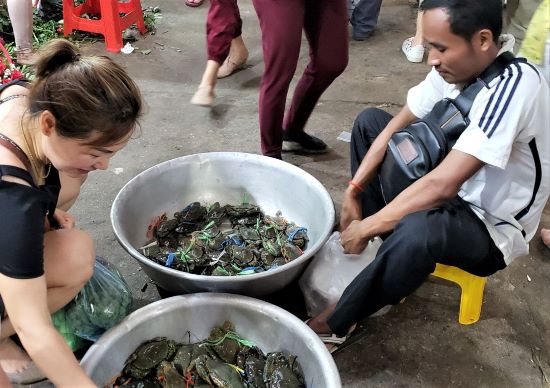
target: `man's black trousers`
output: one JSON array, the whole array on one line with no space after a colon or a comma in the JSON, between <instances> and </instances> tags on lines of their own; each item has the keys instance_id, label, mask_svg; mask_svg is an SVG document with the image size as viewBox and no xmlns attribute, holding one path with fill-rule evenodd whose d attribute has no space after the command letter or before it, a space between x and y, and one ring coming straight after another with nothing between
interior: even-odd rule
<instances>
[{"instance_id":1,"label":"man's black trousers","mask_svg":"<svg viewBox=\"0 0 550 388\"><path fill-rule=\"evenodd\" d=\"M416 290L435 269L436 263L454 266L479 276L488 276L505 267L502 253L495 245L483 223L463 200L458 196L439 207L413 213L406 216L397 224L393 232L386 235L374 261L361 272L345 290L334 311L327 322L332 331L338 335L345 335L353 324L390 304L396 304ZM353 177L371 144L392 118L390 114L378 109L368 108L357 117L352 131L351 150L351 168ZM363 218L373 214L385 206L377 177L366 187L362 197Z\"/></svg>"}]
</instances>

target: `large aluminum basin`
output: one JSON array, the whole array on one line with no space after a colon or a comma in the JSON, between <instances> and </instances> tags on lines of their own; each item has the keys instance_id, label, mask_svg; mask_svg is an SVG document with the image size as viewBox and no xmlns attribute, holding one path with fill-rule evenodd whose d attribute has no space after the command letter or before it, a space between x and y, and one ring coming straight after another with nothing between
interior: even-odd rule
<instances>
[{"instance_id":1,"label":"large aluminum basin","mask_svg":"<svg viewBox=\"0 0 550 388\"><path fill-rule=\"evenodd\" d=\"M184 156L154 166L139 174L123 187L115 199L111 211L111 219L115 235L121 244L140 264L145 273L161 287L176 294L206 291L228 292L256 296L271 294L285 287L299 275L311 258L327 240L333 228L335 213L331 197L319 181L303 170L290 164L271 158L253 154L226 152L216 152ZM165 212L170 217L189 203L196 201L207 203L215 202L237 204L242 202L243 198L260 206L265 213L273 215L280 210L285 218L307 228L310 240L304 254L286 265L261 273L242 276L207 276L191 274L172 269L156 263L144 257L138 249L146 243L146 229L152 218Z\"/></svg>"},{"instance_id":2,"label":"large aluminum basin","mask_svg":"<svg viewBox=\"0 0 550 388\"><path fill-rule=\"evenodd\" d=\"M332 357L318 337L307 325L285 310L266 302L248 297L228 294L208 293L199 293L194 295L176 296L153 303L133 312L120 323L108 331L90 348L81 361L82 367L97 385L101 387L110 381L113 376L120 372L127 358L141 343L158 336L165 336L179 342L187 342L187 330L191 332L191 343L207 337L212 327L229 320L235 324L236 330L242 337L252 341L265 352L282 351L297 355L303 370L307 387L324 387L337 388L341 387L340 377Z\"/></svg>"}]
</instances>

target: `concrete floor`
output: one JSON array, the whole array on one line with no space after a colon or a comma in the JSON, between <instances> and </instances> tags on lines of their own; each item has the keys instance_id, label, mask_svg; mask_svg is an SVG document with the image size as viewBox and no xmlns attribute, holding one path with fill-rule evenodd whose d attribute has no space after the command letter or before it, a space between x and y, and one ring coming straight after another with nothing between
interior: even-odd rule
<instances>
[{"instance_id":1,"label":"concrete floor","mask_svg":"<svg viewBox=\"0 0 550 388\"><path fill-rule=\"evenodd\" d=\"M544 247L537 236L531 244L531 255L517 260L508 268L488 279L480 322L470 326L458 325L459 289L447 283L429 281L403 303L381 317L366 319L359 327L359 340L335 355L344 386L417 387L550 387L550 250ZM243 36L250 51L249 68L219 82L217 89L217 105L210 110L193 106L188 103L199 82L205 61L204 23L207 10L206 4L196 10L185 6L182 0L143 1L143 5L161 5L163 16L155 35L149 35L135 44L140 50L151 49L151 54L114 55L117 61L125 65L143 91L149 110L142 120L142 134L114 158L108 172L91 174L73 211L80 227L89 231L96 241L98 254L117 264L133 290L138 307L159 299L156 288L140 270L137 264L118 244L111 229L109 217L110 206L116 194L127 181L143 170L165 160L199 152L228 150L259 153L258 108L258 87L263 67L258 20L250 0L239 1L243 23ZM309 122L306 130L326 140L332 151L322 156L284 155L285 160L306 170L322 182L331 194L338 209L349 174L348 144L335 139L341 131L350 129L355 116L366 107L379 106L395 114L405 100L406 90L422 79L429 70L427 64L408 64L400 50L402 40L414 34L416 11L406 0L384 1L376 33L366 42L350 42L350 59L348 67L323 96ZM307 61L307 47L304 39L296 82ZM104 54L102 42L90 46L89 51ZM546 206L542 224L550 225L550 206Z\"/></svg>"}]
</instances>

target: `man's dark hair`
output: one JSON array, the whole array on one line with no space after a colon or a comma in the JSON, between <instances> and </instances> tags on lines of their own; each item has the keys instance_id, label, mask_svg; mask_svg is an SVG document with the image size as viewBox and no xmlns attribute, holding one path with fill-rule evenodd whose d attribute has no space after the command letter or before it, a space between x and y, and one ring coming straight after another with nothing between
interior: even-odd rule
<instances>
[{"instance_id":1,"label":"man's dark hair","mask_svg":"<svg viewBox=\"0 0 550 388\"><path fill-rule=\"evenodd\" d=\"M489 29L493 35L493 40L497 43L502 30L502 4L501 0L425 0L421 5L421 10L425 11L438 8L444 8L448 15L451 31L455 34L462 37L468 41L471 41L472 36L477 32L483 29Z\"/></svg>"}]
</instances>

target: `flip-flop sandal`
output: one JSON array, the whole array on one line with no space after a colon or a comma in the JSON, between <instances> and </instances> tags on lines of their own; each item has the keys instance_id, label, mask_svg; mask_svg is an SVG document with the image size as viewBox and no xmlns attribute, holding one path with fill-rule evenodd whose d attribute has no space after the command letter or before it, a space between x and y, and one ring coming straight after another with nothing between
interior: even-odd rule
<instances>
[{"instance_id":1,"label":"flip-flop sandal","mask_svg":"<svg viewBox=\"0 0 550 388\"><path fill-rule=\"evenodd\" d=\"M7 373L6 374L10 382L16 384L32 384L46 379L46 376L44 374L37 366L33 361L29 361L29 365L19 372Z\"/></svg>"},{"instance_id":2,"label":"flip-flop sandal","mask_svg":"<svg viewBox=\"0 0 550 388\"><path fill-rule=\"evenodd\" d=\"M331 349L326 349L332 354L341 349L348 346L350 344L348 339L355 330L358 324L354 324L348 331L347 335L343 336L338 336L334 333L330 334L322 334L316 333L323 343L327 345L333 345ZM311 319L311 318L304 321L309 327L308 323ZM355 342L356 340L352 341Z\"/></svg>"},{"instance_id":3,"label":"flip-flop sandal","mask_svg":"<svg viewBox=\"0 0 550 388\"><path fill-rule=\"evenodd\" d=\"M333 334L318 334L319 337L324 344L329 345L333 345L331 349L329 349L329 351L332 355L334 353L347 341L348 337L347 335L342 337L335 335L337 334L331 333Z\"/></svg>"},{"instance_id":4,"label":"flip-flop sandal","mask_svg":"<svg viewBox=\"0 0 550 388\"><path fill-rule=\"evenodd\" d=\"M199 0L195 1L191 0L186 0L185 3L186 6L193 7L198 7L202 5L204 1L205 0Z\"/></svg>"}]
</instances>

